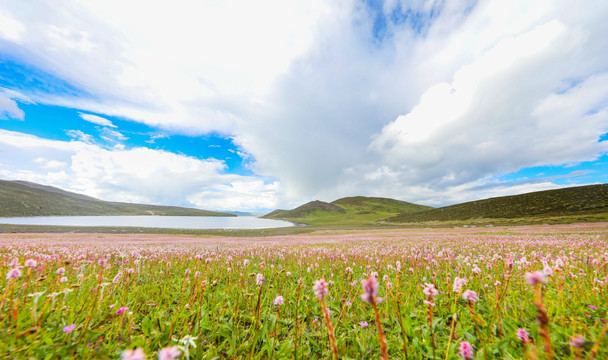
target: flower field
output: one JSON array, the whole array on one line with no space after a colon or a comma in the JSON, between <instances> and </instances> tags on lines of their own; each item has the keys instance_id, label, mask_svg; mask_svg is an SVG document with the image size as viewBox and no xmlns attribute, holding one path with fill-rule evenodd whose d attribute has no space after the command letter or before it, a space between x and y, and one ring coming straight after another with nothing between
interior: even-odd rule
<instances>
[{"instance_id":1,"label":"flower field","mask_svg":"<svg viewBox=\"0 0 608 360\"><path fill-rule=\"evenodd\" d=\"M251 238L91 234L0 234L0 252L3 274L0 284L0 357L20 359L90 358L95 359L355 359L608 359L607 311L608 307L608 224L478 229L426 230L327 231L303 235Z\"/></svg>"}]
</instances>

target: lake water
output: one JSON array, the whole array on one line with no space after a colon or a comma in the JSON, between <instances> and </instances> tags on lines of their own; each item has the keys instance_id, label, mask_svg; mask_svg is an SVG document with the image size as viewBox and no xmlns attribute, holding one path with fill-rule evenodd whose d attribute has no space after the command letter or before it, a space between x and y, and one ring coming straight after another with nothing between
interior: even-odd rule
<instances>
[{"instance_id":1,"label":"lake water","mask_svg":"<svg viewBox=\"0 0 608 360\"><path fill-rule=\"evenodd\" d=\"M294 226L291 222L261 218L250 216L224 217L173 216L55 216L53 217L26 217L4 218L0 217L0 224L31 225L81 226L92 227L133 227L156 228L181 229L255 229L278 228Z\"/></svg>"}]
</instances>

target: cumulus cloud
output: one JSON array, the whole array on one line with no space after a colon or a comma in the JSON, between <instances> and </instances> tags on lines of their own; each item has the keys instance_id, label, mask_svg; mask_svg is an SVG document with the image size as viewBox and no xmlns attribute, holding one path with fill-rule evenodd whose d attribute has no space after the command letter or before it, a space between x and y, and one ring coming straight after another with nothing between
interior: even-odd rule
<instances>
[{"instance_id":1,"label":"cumulus cloud","mask_svg":"<svg viewBox=\"0 0 608 360\"><path fill-rule=\"evenodd\" d=\"M414 183L425 183L437 188L465 184L491 175L504 173L532 166L592 160L608 150L607 144L598 142L599 136L608 130L606 102L608 98L607 73L602 73L602 67L589 62L584 66L577 65L585 59L574 55L590 56L601 40L597 39L591 46L575 24L569 24L564 20L549 20L517 35L503 37L469 64L463 66L455 72L452 81L433 85L421 96L420 101L411 111L385 126L370 144L370 149L386 164ZM580 79L579 85L571 86L569 79ZM554 58L563 59L555 63Z\"/></svg>"},{"instance_id":2,"label":"cumulus cloud","mask_svg":"<svg viewBox=\"0 0 608 360\"><path fill-rule=\"evenodd\" d=\"M4 5L3 14L22 26L21 30L0 31L8 55L23 55L25 62L66 81L91 96L82 97L33 91L27 94L37 102L49 103L141 122L176 133L195 135L213 132L232 137L242 154L250 156L250 169L269 181L244 182L253 189L244 192L266 194L256 204L268 207L280 195L279 207L315 198L329 200L348 195L377 195L435 204L446 204L483 195L556 187L551 181L505 184L493 180L503 174L538 165L559 165L595 159L606 152L606 142L597 141L606 128L608 36L607 2L578 0L500 1L417 1L387 0L376 10L359 0L290 2L279 0L256 2L231 0L218 3L164 3L103 1L67 2L60 8L45 3L34 10L19 1ZM242 204L249 204L238 179L222 178L199 193L177 192L198 204L225 192ZM112 124L100 116L96 123L110 129ZM128 150L110 149L103 159ZM133 16L145 6L146 16Z\"/></svg>"},{"instance_id":3,"label":"cumulus cloud","mask_svg":"<svg viewBox=\"0 0 608 360\"><path fill-rule=\"evenodd\" d=\"M0 152L15 154L9 159L5 159L0 165L0 177L4 179L20 179L54 186L106 200L189 206L211 206L215 209L241 209L258 208L277 203L278 193L277 183L266 185L260 177L224 174L225 164L221 161L213 159L201 159L148 148L116 149L105 149L98 146L80 141L59 141L43 139L35 136L0 129ZM214 195L227 189L220 197ZM258 199L260 193L264 194Z\"/></svg>"}]
</instances>

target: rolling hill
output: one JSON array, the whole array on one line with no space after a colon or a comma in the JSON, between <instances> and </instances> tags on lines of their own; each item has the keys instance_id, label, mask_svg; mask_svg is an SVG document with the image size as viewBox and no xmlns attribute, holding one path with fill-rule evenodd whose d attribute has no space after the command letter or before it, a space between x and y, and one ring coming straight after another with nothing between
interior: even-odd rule
<instances>
[{"instance_id":1,"label":"rolling hill","mask_svg":"<svg viewBox=\"0 0 608 360\"><path fill-rule=\"evenodd\" d=\"M342 198L329 203L321 201L313 201L305 204L292 210L276 210L263 216L265 218L287 220L311 225L322 226L351 225L369 225L388 217L392 217L401 213L431 209L430 207L387 198L369 197L356 196L358 197L352 197Z\"/></svg>"},{"instance_id":2,"label":"rolling hill","mask_svg":"<svg viewBox=\"0 0 608 360\"><path fill-rule=\"evenodd\" d=\"M92 197L62 190L54 187L21 181L8 181L0 180L0 217L48 216L70 216L101 215L161 215L184 216L236 216L236 215L205 210L170 206L162 206L103 201Z\"/></svg>"},{"instance_id":3,"label":"rolling hill","mask_svg":"<svg viewBox=\"0 0 608 360\"><path fill-rule=\"evenodd\" d=\"M418 222L447 221L477 220L484 219L500 219L529 218L538 217L542 218L559 217L567 217L608 213L608 184L600 184L528 193L519 195L491 198L417 212L403 213L386 219L387 223L400 224Z\"/></svg>"}]
</instances>

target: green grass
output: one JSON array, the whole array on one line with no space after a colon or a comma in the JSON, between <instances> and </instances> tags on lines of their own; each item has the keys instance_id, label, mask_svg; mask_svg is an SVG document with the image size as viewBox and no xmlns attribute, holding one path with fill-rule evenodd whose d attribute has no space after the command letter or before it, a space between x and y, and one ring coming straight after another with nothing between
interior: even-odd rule
<instances>
[{"instance_id":1,"label":"green grass","mask_svg":"<svg viewBox=\"0 0 608 360\"><path fill-rule=\"evenodd\" d=\"M552 235L543 235L544 227L529 229L523 234L474 234L460 230L437 232L327 232L326 236L283 237L271 240L196 239L192 237L150 237L83 235L24 235L6 236L0 249L0 257L7 259L0 285L0 353L11 359L118 359L126 350L141 349L149 359L157 359L160 349L180 345L181 359L328 359L333 357L324 315L327 308L339 359L379 359L381 352L380 327L386 342L389 359L421 359L458 360L461 341L473 345L475 359L548 359L548 348L556 359L608 359L607 323L608 295L604 281L608 275L605 259L601 256L607 247L606 227L588 228L569 226ZM546 284L529 285L526 272L546 271L549 266L553 275L545 277ZM377 276L369 302L363 302L361 280ZM321 299L312 290L317 280L326 279L327 295ZM516 329L525 329L530 339L523 344L516 335ZM570 346L573 336L586 340L580 347ZM454 287L455 278L467 278L460 290ZM422 291L431 285L439 291L434 296ZM473 301L464 300L463 293L474 291ZM547 320L543 324L537 320L544 311ZM279 306L273 301L280 295L284 301ZM546 330L550 335L547 340L540 333Z\"/></svg>"},{"instance_id":2,"label":"green grass","mask_svg":"<svg viewBox=\"0 0 608 360\"><path fill-rule=\"evenodd\" d=\"M535 192L526 194L493 198L464 203L415 213L403 213L385 220L388 223L416 223L439 222L468 221L478 221L488 219L496 219L503 222L507 219L518 221L523 218L530 218L530 222L537 222L547 218L562 219L566 221L574 220L578 217L599 217L603 219L608 211L608 184L601 184Z\"/></svg>"},{"instance_id":3,"label":"green grass","mask_svg":"<svg viewBox=\"0 0 608 360\"><path fill-rule=\"evenodd\" d=\"M391 217L406 212L412 212L430 209L430 207L425 206L392 199L372 197L362 197L350 197L339 199L330 203L315 201L305 204L293 210L277 210L264 216L265 218L282 219L323 228L332 227L344 227L377 226L377 222L388 217Z\"/></svg>"},{"instance_id":4,"label":"green grass","mask_svg":"<svg viewBox=\"0 0 608 360\"><path fill-rule=\"evenodd\" d=\"M205 210L170 206L161 206L113 202L109 202L51 187L31 183L6 181L0 180L0 217L50 216L76 216L99 215L161 215L184 216L235 216L235 215Z\"/></svg>"}]
</instances>

